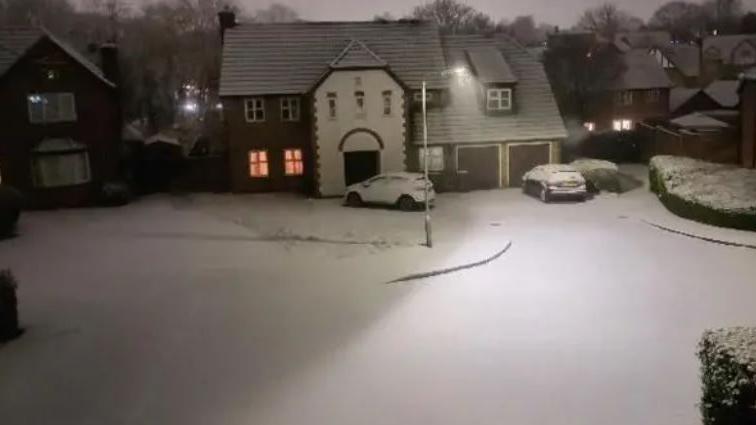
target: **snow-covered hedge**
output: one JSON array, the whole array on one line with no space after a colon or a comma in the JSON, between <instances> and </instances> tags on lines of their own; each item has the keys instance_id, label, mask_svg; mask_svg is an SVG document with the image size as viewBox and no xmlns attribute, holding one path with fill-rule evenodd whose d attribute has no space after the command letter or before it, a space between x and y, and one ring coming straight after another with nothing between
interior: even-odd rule
<instances>
[{"instance_id":1,"label":"snow-covered hedge","mask_svg":"<svg viewBox=\"0 0 756 425\"><path fill-rule=\"evenodd\" d=\"M731 425L756 424L756 328L739 327L705 332L699 346L698 355L701 361L701 367L703 391L701 409L704 425Z\"/></svg>"},{"instance_id":2,"label":"snow-covered hedge","mask_svg":"<svg viewBox=\"0 0 756 425\"><path fill-rule=\"evenodd\" d=\"M642 184L641 183L624 174L620 173L617 164L606 160L584 158L573 161L570 165L579 171L587 181L590 192L606 191L616 193L623 193L638 187Z\"/></svg>"},{"instance_id":3,"label":"snow-covered hedge","mask_svg":"<svg viewBox=\"0 0 756 425\"><path fill-rule=\"evenodd\" d=\"M719 226L752 230L756 230L756 170L744 169L729 165L717 164L683 157L667 156L655 156L650 161L650 186L669 210L680 216Z\"/></svg>"}]
</instances>

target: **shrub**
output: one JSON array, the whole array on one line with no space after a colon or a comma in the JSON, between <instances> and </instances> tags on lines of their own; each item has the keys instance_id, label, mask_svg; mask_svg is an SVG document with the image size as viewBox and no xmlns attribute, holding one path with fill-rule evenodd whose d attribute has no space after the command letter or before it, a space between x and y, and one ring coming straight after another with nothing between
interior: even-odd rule
<instances>
[{"instance_id":1,"label":"shrub","mask_svg":"<svg viewBox=\"0 0 756 425\"><path fill-rule=\"evenodd\" d=\"M18 321L17 301L16 292L17 286L15 278L9 270L2 270L0 273L0 341L6 341L17 337L21 332Z\"/></svg>"},{"instance_id":2,"label":"shrub","mask_svg":"<svg viewBox=\"0 0 756 425\"><path fill-rule=\"evenodd\" d=\"M100 195L101 204L108 206L120 206L128 204L132 199L132 191L129 185L123 182L108 182L103 185Z\"/></svg>"},{"instance_id":3,"label":"shrub","mask_svg":"<svg viewBox=\"0 0 756 425\"><path fill-rule=\"evenodd\" d=\"M14 231L19 217L23 202L22 195L16 190L8 186L0 185L0 237L10 236Z\"/></svg>"},{"instance_id":4,"label":"shrub","mask_svg":"<svg viewBox=\"0 0 756 425\"><path fill-rule=\"evenodd\" d=\"M734 208L742 203L742 196L729 195L721 202L714 202L703 197L712 193L720 195L731 192L727 179L710 180L716 178L717 174L737 173L741 172L734 167L708 163L687 158L665 157L661 156L652 158L649 169L649 182L651 191L655 193L666 208L678 216L716 226L747 230L756 230L756 210L745 208ZM698 192L690 190L691 186L695 187L698 179L709 179L701 182L701 188ZM742 184L743 178L736 174L733 185ZM668 164L678 161L684 165L673 167ZM684 184L685 190L681 189Z\"/></svg>"},{"instance_id":5,"label":"shrub","mask_svg":"<svg viewBox=\"0 0 756 425\"><path fill-rule=\"evenodd\" d=\"M744 328L723 329L705 332L699 346L698 356L701 362L702 394L701 409L704 425L740 425L756 423L756 328Z\"/></svg>"},{"instance_id":6,"label":"shrub","mask_svg":"<svg viewBox=\"0 0 756 425\"><path fill-rule=\"evenodd\" d=\"M641 147L645 140L638 131L625 131L623 132L609 132L592 134L578 145L575 150L578 156L594 158L618 162L639 162L641 158Z\"/></svg>"}]
</instances>

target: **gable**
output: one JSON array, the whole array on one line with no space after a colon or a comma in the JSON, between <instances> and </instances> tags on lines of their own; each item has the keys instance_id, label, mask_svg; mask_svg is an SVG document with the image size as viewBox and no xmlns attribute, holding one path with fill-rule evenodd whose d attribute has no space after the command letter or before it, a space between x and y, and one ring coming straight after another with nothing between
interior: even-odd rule
<instances>
[{"instance_id":1,"label":"gable","mask_svg":"<svg viewBox=\"0 0 756 425\"><path fill-rule=\"evenodd\" d=\"M351 40L341 53L331 62L330 67L334 69L375 68L385 67L387 63L371 50L362 42L358 40Z\"/></svg>"},{"instance_id":2,"label":"gable","mask_svg":"<svg viewBox=\"0 0 756 425\"><path fill-rule=\"evenodd\" d=\"M745 40L740 43L733 49L731 61L734 65L745 66L756 64L756 47L750 40Z\"/></svg>"}]
</instances>

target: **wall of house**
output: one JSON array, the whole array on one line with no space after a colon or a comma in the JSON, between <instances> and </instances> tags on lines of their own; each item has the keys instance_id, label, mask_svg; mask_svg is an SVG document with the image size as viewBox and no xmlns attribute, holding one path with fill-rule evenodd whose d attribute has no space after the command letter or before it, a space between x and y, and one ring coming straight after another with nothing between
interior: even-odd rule
<instances>
[{"instance_id":1,"label":"wall of house","mask_svg":"<svg viewBox=\"0 0 756 425\"><path fill-rule=\"evenodd\" d=\"M332 72L317 88L314 93L314 140L316 164L316 180L317 192L322 196L338 196L343 194L345 189L344 152L352 150L380 150L380 172L401 171L406 169L405 145L406 141L406 112L404 90L390 74L382 70L345 70ZM356 113L355 91L363 91L365 95L365 112L362 116ZM382 93L390 90L392 94L391 115L384 115L384 103ZM328 93L335 93L337 101L337 114L335 118L330 117ZM378 135L383 145L381 149L373 134Z\"/></svg>"},{"instance_id":2,"label":"wall of house","mask_svg":"<svg viewBox=\"0 0 756 425\"><path fill-rule=\"evenodd\" d=\"M46 38L36 45L0 79L0 97L3 101L3 122L0 128L0 166L3 182L12 185L25 192L32 206L58 206L77 205L90 201L100 184L117 176L120 157L120 140L121 122L117 91L103 82L79 63L64 53L58 46ZM70 138L88 146L92 180L91 184L65 188L38 189L33 187L31 169L31 152L40 141L49 138ZM27 98L30 93L72 92L75 96L77 121L64 123L31 124L28 114ZM59 74L58 78L53 80L45 78L45 69L55 69Z\"/></svg>"},{"instance_id":3,"label":"wall of house","mask_svg":"<svg viewBox=\"0 0 756 425\"><path fill-rule=\"evenodd\" d=\"M741 95L741 114L742 122L740 155L741 165L748 168L756 168L756 82L752 81L745 81Z\"/></svg>"},{"instance_id":4,"label":"wall of house","mask_svg":"<svg viewBox=\"0 0 756 425\"><path fill-rule=\"evenodd\" d=\"M312 189L313 164L311 142L310 114L312 110L310 97L304 96L300 97L300 120L293 122L281 120L281 101L282 95L263 96L265 108L265 120L261 122L247 122L245 112L245 97L232 97L222 99L228 148L228 157L231 191L238 192L300 191L309 193ZM290 148L303 149L304 176L286 176L284 170L284 150ZM249 150L266 150L268 154L269 168L269 176L264 178L250 176Z\"/></svg>"},{"instance_id":5,"label":"wall of house","mask_svg":"<svg viewBox=\"0 0 756 425\"><path fill-rule=\"evenodd\" d=\"M669 89L660 89L660 96L658 101L653 103L648 101L646 96L647 90L633 90L633 102L629 105L621 105L616 102L614 93L607 93L596 98L588 108L587 116L590 117L586 120L596 123L596 131L611 131L613 128L613 121L616 119L631 119L635 124L647 120L666 120L669 116Z\"/></svg>"}]
</instances>

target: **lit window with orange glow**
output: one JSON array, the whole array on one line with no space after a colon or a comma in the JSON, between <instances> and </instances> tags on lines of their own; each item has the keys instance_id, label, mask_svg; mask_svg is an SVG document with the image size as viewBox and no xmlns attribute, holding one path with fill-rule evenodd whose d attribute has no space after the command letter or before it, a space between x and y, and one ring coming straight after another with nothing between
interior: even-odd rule
<instances>
[{"instance_id":1,"label":"lit window with orange glow","mask_svg":"<svg viewBox=\"0 0 756 425\"><path fill-rule=\"evenodd\" d=\"M290 176L301 176L304 172L303 166L302 149L286 149L284 152L284 161L285 175Z\"/></svg>"},{"instance_id":2,"label":"lit window with orange glow","mask_svg":"<svg viewBox=\"0 0 756 425\"><path fill-rule=\"evenodd\" d=\"M249 157L250 177L255 178L267 178L269 175L269 167L267 151L263 150L253 150L249 152Z\"/></svg>"}]
</instances>

